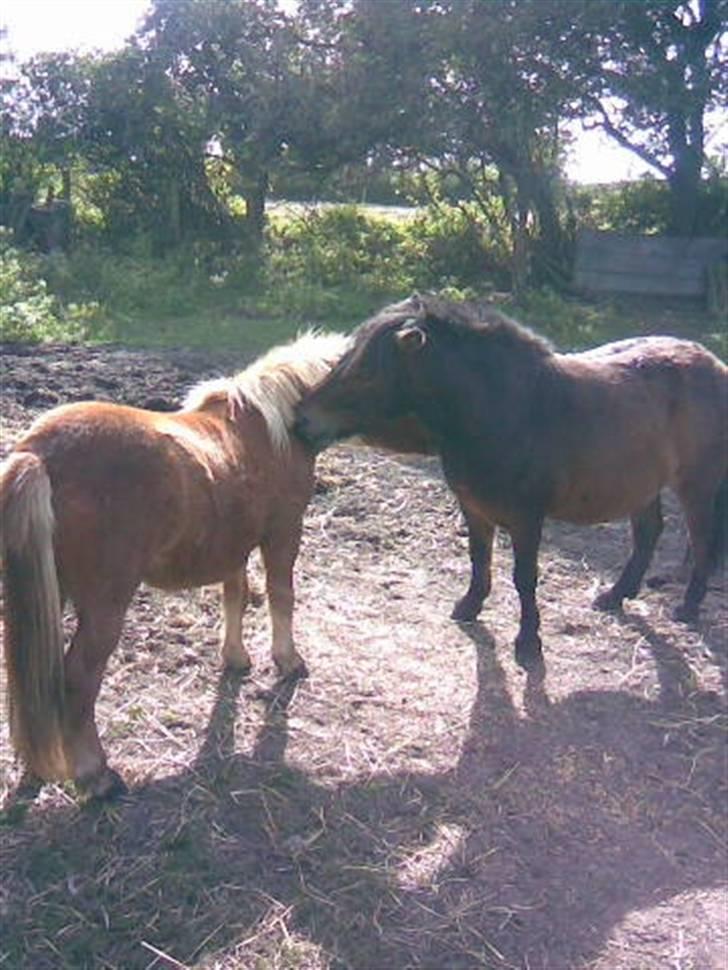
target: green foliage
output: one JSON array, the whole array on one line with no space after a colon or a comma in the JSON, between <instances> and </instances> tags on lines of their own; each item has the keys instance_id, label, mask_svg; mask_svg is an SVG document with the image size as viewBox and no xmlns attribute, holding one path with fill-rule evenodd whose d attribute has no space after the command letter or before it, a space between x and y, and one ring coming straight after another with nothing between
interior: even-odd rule
<instances>
[{"instance_id":1,"label":"green foliage","mask_svg":"<svg viewBox=\"0 0 728 970\"><path fill-rule=\"evenodd\" d=\"M0 340L33 341L51 339L71 341L81 339L95 320L98 312L98 306L94 304L70 302L64 306L50 291L42 274L42 264L39 258L15 248L4 235L0 235Z\"/></svg>"},{"instance_id":2,"label":"green foliage","mask_svg":"<svg viewBox=\"0 0 728 970\"><path fill-rule=\"evenodd\" d=\"M462 205L458 206L436 205L418 213L406 226L406 235L411 251L419 258L413 278L417 287L426 288L434 286L439 289L450 286L457 288L472 287L481 291L491 288L505 288L509 277L509 254L501 242L495 238L475 206Z\"/></svg>"},{"instance_id":3,"label":"green foliage","mask_svg":"<svg viewBox=\"0 0 728 970\"><path fill-rule=\"evenodd\" d=\"M192 260L185 260L180 253L170 259L152 259L145 251L144 242L141 238L134 254L120 254L98 247L80 247L67 257L55 260L48 272L49 282L55 292L66 301L74 296L93 301L111 308L118 315L131 315L143 311L146 315L162 317L194 311L200 279Z\"/></svg>"},{"instance_id":4,"label":"green foliage","mask_svg":"<svg viewBox=\"0 0 728 970\"><path fill-rule=\"evenodd\" d=\"M397 219L366 214L352 205L320 209L299 217L278 218L270 229L266 272L266 307L305 318L324 319L347 318L362 306L373 306L416 289L450 289L457 293L469 288L482 292L492 286L500 271L496 261L488 258L478 226L463 210L452 207L440 207Z\"/></svg>"},{"instance_id":5,"label":"green foliage","mask_svg":"<svg viewBox=\"0 0 728 970\"><path fill-rule=\"evenodd\" d=\"M523 295L513 309L514 316L549 338L558 349L566 351L585 349L616 336L611 330L611 320L608 327L605 326L605 306L591 305L567 299L549 288L542 288L529 291Z\"/></svg>"},{"instance_id":6,"label":"green foliage","mask_svg":"<svg viewBox=\"0 0 728 970\"><path fill-rule=\"evenodd\" d=\"M269 272L276 279L292 278L318 282L325 287L348 285L382 287L389 281L396 283L404 271L402 252L403 234L395 221L365 215L353 205L314 210L301 216L279 222L272 227Z\"/></svg>"},{"instance_id":7,"label":"green foliage","mask_svg":"<svg viewBox=\"0 0 728 970\"><path fill-rule=\"evenodd\" d=\"M669 232L671 216L670 190L666 182L650 178L645 178L638 181L609 185L577 187L574 193L574 202L580 225L600 230L626 233L653 234L663 234ZM695 215L695 227L699 236L720 236L724 234L728 216L728 178L717 174L701 182Z\"/></svg>"}]
</instances>

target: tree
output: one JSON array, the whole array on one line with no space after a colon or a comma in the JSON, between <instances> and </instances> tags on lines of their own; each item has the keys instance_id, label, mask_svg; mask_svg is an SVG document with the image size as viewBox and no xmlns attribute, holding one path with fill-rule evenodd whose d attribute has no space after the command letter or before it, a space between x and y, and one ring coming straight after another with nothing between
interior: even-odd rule
<instances>
[{"instance_id":1,"label":"tree","mask_svg":"<svg viewBox=\"0 0 728 970\"><path fill-rule=\"evenodd\" d=\"M208 141L214 143L228 163L246 203L247 222L256 237L262 233L265 201L271 170L284 154L296 128L299 97L294 59L298 39L291 22L280 10L274 0L192 0L182 5L173 0L156 0L139 40L151 58L167 72L177 86L198 104L204 115Z\"/></svg>"},{"instance_id":2,"label":"tree","mask_svg":"<svg viewBox=\"0 0 728 970\"><path fill-rule=\"evenodd\" d=\"M570 17L568 4L523 0L493 0L485 5L477 0L441 0L423 7L427 15L425 27L429 78L421 105L413 104L420 121L420 134L413 151L422 163L445 175L456 178L480 207L484 217L510 236L514 287L521 289L529 275L532 256L540 278L561 274L567 242L558 205L561 142L559 123L567 112L574 93L569 82L569 47L556 41L567 36Z\"/></svg>"},{"instance_id":3,"label":"tree","mask_svg":"<svg viewBox=\"0 0 728 970\"><path fill-rule=\"evenodd\" d=\"M175 246L184 238L218 230L225 221L226 214L210 187L205 166L205 150L208 139L207 122L203 106L168 74L163 65L140 46L133 44L100 60L96 66L84 119L83 135L84 155L92 171L98 176L95 193L112 231L117 236L146 231L159 251Z\"/></svg>"},{"instance_id":4,"label":"tree","mask_svg":"<svg viewBox=\"0 0 728 970\"><path fill-rule=\"evenodd\" d=\"M585 0L580 15L594 41L581 81L584 109L605 132L664 176L670 187L671 210L669 230L674 234L689 235L693 234L705 157L706 118L715 110L723 120L728 92L728 75L725 70L728 8L728 0L645 0L641 2L591 3Z\"/></svg>"},{"instance_id":5,"label":"tree","mask_svg":"<svg viewBox=\"0 0 728 970\"><path fill-rule=\"evenodd\" d=\"M8 222L21 242L34 234L43 249L69 245L71 217L72 171L81 153L83 119L88 97L93 59L67 52L39 55L17 66L13 76L5 81L3 93L3 131L4 149L0 169L1 190ZM38 206L38 193L45 189L45 201L42 208Z\"/></svg>"}]
</instances>

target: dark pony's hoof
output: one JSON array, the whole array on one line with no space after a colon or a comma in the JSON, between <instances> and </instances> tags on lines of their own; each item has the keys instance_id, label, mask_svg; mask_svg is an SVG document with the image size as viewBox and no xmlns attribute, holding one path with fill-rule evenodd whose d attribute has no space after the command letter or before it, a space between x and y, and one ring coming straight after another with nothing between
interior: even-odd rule
<instances>
[{"instance_id":1,"label":"dark pony's hoof","mask_svg":"<svg viewBox=\"0 0 728 970\"><path fill-rule=\"evenodd\" d=\"M603 592L594 599L592 604L594 608L603 612L617 612L621 610L623 598L611 589Z\"/></svg>"},{"instance_id":2,"label":"dark pony's hoof","mask_svg":"<svg viewBox=\"0 0 728 970\"><path fill-rule=\"evenodd\" d=\"M673 612L673 619L677 621L690 625L695 625L698 621L699 611L698 607L683 604L677 606Z\"/></svg>"},{"instance_id":3,"label":"dark pony's hoof","mask_svg":"<svg viewBox=\"0 0 728 970\"><path fill-rule=\"evenodd\" d=\"M123 796L128 793L128 788L118 773L111 769L105 768L96 774L85 778L76 780L76 785L87 803L110 801Z\"/></svg>"},{"instance_id":4,"label":"dark pony's hoof","mask_svg":"<svg viewBox=\"0 0 728 970\"><path fill-rule=\"evenodd\" d=\"M515 645L515 658L516 662L521 668L530 673L536 672L542 670L544 666L543 654L541 640L537 635L526 637L520 635L516 638Z\"/></svg>"},{"instance_id":5,"label":"dark pony's hoof","mask_svg":"<svg viewBox=\"0 0 728 970\"><path fill-rule=\"evenodd\" d=\"M472 622L476 620L482 608L482 601L473 600L465 596L456 603L451 613L451 619L460 622Z\"/></svg>"}]
</instances>

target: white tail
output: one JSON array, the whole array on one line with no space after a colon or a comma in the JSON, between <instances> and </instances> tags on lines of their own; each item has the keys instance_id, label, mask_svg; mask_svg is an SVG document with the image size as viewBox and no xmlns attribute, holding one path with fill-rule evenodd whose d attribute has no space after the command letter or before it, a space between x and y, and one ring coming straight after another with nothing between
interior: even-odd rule
<instances>
[{"instance_id":1,"label":"white tail","mask_svg":"<svg viewBox=\"0 0 728 970\"><path fill-rule=\"evenodd\" d=\"M30 452L15 452L0 467L0 523L2 527L1 546L4 569L5 603L5 627L4 646L11 734L14 746L31 770L45 779L65 777L67 772L62 739L64 700L63 659L64 654L61 603L53 546L54 519L51 498L51 484L41 459Z\"/></svg>"}]
</instances>

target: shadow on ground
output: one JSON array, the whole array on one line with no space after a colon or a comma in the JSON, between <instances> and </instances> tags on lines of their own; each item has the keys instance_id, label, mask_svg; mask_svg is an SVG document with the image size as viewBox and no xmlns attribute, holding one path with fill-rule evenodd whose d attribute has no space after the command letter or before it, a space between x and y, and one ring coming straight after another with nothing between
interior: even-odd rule
<instances>
[{"instance_id":1,"label":"shadow on ground","mask_svg":"<svg viewBox=\"0 0 728 970\"><path fill-rule=\"evenodd\" d=\"M232 676L221 677L204 740L193 768L147 784L109 808L35 807L23 819L13 818L13 836L2 853L2 954L6 966L44 968L179 966L492 967L568 968L598 957L613 929L629 912L655 906L683 892L721 886L727 870L719 832L725 801L724 727L717 695L690 690L690 673L674 644L642 625L659 670L660 696L652 703L618 691L578 692L558 704L549 700L548 676L524 679L525 718L517 714L487 626L473 624L466 628L477 658L477 693L459 762L441 774L378 774L331 788L286 763L287 708L295 686L278 685L254 698L265 705L265 720L250 758L235 752L235 712L253 700L252 685ZM707 940L700 967L719 967L720 957Z\"/></svg>"}]
</instances>

